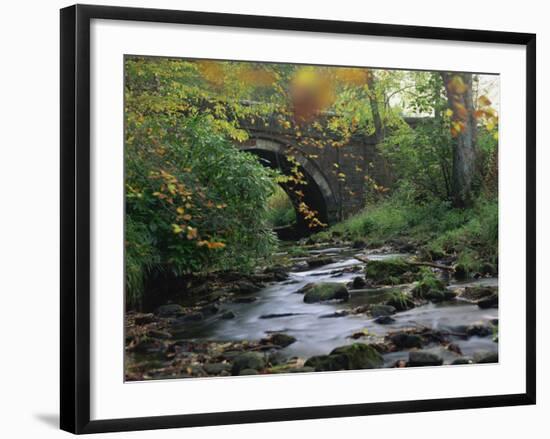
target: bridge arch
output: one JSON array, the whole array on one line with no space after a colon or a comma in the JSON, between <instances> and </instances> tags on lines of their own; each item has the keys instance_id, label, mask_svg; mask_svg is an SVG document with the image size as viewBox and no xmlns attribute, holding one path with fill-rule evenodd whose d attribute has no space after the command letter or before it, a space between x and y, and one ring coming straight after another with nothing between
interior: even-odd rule
<instances>
[{"instance_id":1,"label":"bridge arch","mask_svg":"<svg viewBox=\"0 0 550 439\"><path fill-rule=\"evenodd\" d=\"M337 217L338 205L336 196L328 180L315 162L309 158L295 146L290 147L280 142L264 138L253 138L244 145L238 146L242 150L257 155L264 165L278 170L285 175L292 175L290 170L294 165L287 158L290 152L300 166L300 170L303 174L306 184L298 188L304 193L303 201L312 209L318 212L318 217L321 222L328 224L334 223ZM297 222L294 232L297 237L308 235L312 231L308 226L302 216L297 212L296 216ZM290 198L296 210L300 201L288 183L280 183L282 187Z\"/></svg>"}]
</instances>

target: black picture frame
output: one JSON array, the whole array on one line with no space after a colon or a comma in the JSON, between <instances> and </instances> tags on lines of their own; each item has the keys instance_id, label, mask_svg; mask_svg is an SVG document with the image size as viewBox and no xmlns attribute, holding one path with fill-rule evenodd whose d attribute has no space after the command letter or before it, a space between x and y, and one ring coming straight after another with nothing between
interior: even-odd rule
<instances>
[{"instance_id":1,"label":"black picture frame","mask_svg":"<svg viewBox=\"0 0 550 439\"><path fill-rule=\"evenodd\" d=\"M74 5L61 10L61 158L61 386L60 423L62 429L77 434L167 428L357 416L535 404L536 398L536 296L535 172L536 118L536 38L535 34L351 22L167 10L81 5ZM526 292L526 393L503 395L324 406L144 417L123 419L90 420L90 176L90 23L91 19L121 20L299 31L456 41L512 44L526 46L526 131L527 163Z\"/></svg>"}]
</instances>

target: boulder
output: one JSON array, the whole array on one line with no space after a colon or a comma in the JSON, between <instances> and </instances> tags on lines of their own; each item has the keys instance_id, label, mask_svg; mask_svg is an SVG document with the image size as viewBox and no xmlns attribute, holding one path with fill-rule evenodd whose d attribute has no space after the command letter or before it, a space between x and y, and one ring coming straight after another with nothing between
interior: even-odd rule
<instances>
[{"instance_id":1,"label":"boulder","mask_svg":"<svg viewBox=\"0 0 550 439\"><path fill-rule=\"evenodd\" d=\"M491 335L492 335L493 331L492 327L491 327L487 325L482 322L478 322L470 325L466 328L466 335L469 337L473 336L484 337Z\"/></svg>"},{"instance_id":2,"label":"boulder","mask_svg":"<svg viewBox=\"0 0 550 439\"><path fill-rule=\"evenodd\" d=\"M425 297L425 299L435 303L452 300L456 298L457 294L455 291L445 289L442 291L436 291L432 290L427 293Z\"/></svg>"},{"instance_id":3,"label":"boulder","mask_svg":"<svg viewBox=\"0 0 550 439\"><path fill-rule=\"evenodd\" d=\"M498 352L479 352L474 354L474 359L473 357L474 362L479 364L490 363L498 363L499 359Z\"/></svg>"},{"instance_id":4,"label":"boulder","mask_svg":"<svg viewBox=\"0 0 550 439\"><path fill-rule=\"evenodd\" d=\"M335 261L332 257L324 256L318 256L320 257L315 257L307 260L307 263L310 268L315 268L330 264L335 262Z\"/></svg>"},{"instance_id":5,"label":"boulder","mask_svg":"<svg viewBox=\"0 0 550 439\"><path fill-rule=\"evenodd\" d=\"M234 312L229 310L227 311L226 311L221 314L221 318L226 320L235 318L236 316Z\"/></svg>"},{"instance_id":6,"label":"boulder","mask_svg":"<svg viewBox=\"0 0 550 439\"><path fill-rule=\"evenodd\" d=\"M419 350L421 351L411 351L409 354L409 360L407 364L410 367L433 366L443 365L443 359L437 355L433 353L425 351Z\"/></svg>"},{"instance_id":7,"label":"boulder","mask_svg":"<svg viewBox=\"0 0 550 439\"><path fill-rule=\"evenodd\" d=\"M469 287L465 287L463 292L460 295L461 298L471 301L477 301L488 297L492 295L496 292L496 287L478 286L471 286Z\"/></svg>"},{"instance_id":8,"label":"boulder","mask_svg":"<svg viewBox=\"0 0 550 439\"><path fill-rule=\"evenodd\" d=\"M319 318L335 318L344 317L349 315L349 311L345 310L340 310L332 313L320 315Z\"/></svg>"},{"instance_id":9,"label":"boulder","mask_svg":"<svg viewBox=\"0 0 550 439\"><path fill-rule=\"evenodd\" d=\"M392 315L396 313L396 309L394 306L388 305L379 304L377 305L373 305L370 310L371 313L373 317L384 317Z\"/></svg>"},{"instance_id":10,"label":"boulder","mask_svg":"<svg viewBox=\"0 0 550 439\"><path fill-rule=\"evenodd\" d=\"M267 319L282 318L300 315L302 315L302 313L275 313L271 314L268 314L262 315L258 318L263 319Z\"/></svg>"},{"instance_id":11,"label":"boulder","mask_svg":"<svg viewBox=\"0 0 550 439\"><path fill-rule=\"evenodd\" d=\"M265 367L266 363L264 355L256 352L246 352L237 356L233 359L232 374L235 375L239 375L242 370L250 369L259 370Z\"/></svg>"},{"instance_id":12,"label":"boulder","mask_svg":"<svg viewBox=\"0 0 550 439\"><path fill-rule=\"evenodd\" d=\"M396 348L401 349L421 348L423 343L422 337L416 334L410 334L402 332L401 333L397 333L390 336L390 341L394 344Z\"/></svg>"},{"instance_id":13,"label":"boulder","mask_svg":"<svg viewBox=\"0 0 550 439\"><path fill-rule=\"evenodd\" d=\"M385 325L394 323L396 320L390 316L380 316L374 320L375 323Z\"/></svg>"},{"instance_id":14,"label":"boulder","mask_svg":"<svg viewBox=\"0 0 550 439\"><path fill-rule=\"evenodd\" d=\"M322 283L316 284L307 290L304 295L304 303L314 303L335 300L339 300L345 302L349 300L349 292L345 285L338 283Z\"/></svg>"},{"instance_id":15,"label":"boulder","mask_svg":"<svg viewBox=\"0 0 550 439\"><path fill-rule=\"evenodd\" d=\"M285 267L279 266L275 266L273 267L269 267L264 270L264 274L268 274L272 277L273 281L278 281L280 282L285 280L288 279L289 275Z\"/></svg>"},{"instance_id":16,"label":"boulder","mask_svg":"<svg viewBox=\"0 0 550 439\"><path fill-rule=\"evenodd\" d=\"M254 293L260 290L261 288L262 287L248 280L242 280L237 282L233 285L232 291L239 294L249 294Z\"/></svg>"},{"instance_id":17,"label":"boulder","mask_svg":"<svg viewBox=\"0 0 550 439\"><path fill-rule=\"evenodd\" d=\"M354 344L342 346L335 349L328 355L324 355L312 357L305 362L304 366L313 368L317 371L330 371L345 370L366 369L382 367L383 363L383 359L379 352L372 346L360 343L354 343Z\"/></svg>"},{"instance_id":18,"label":"boulder","mask_svg":"<svg viewBox=\"0 0 550 439\"><path fill-rule=\"evenodd\" d=\"M355 289L359 289L364 288L367 284L365 278L361 276L357 276L353 279L352 284L352 288Z\"/></svg>"},{"instance_id":19,"label":"boulder","mask_svg":"<svg viewBox=\"0 0 550 439\"><path fill-rule=\"evenodd\" d=\"M478 300L477 303L478 307L482 309L494 308L498 308L498 294L492 294L492 295L482 299Z\"/></svg>"},{"instance_id":20,"label":"boulder","mask_svg":"<svg viewBox=\"0 0 550 439\"><path fill-rule=\"evenodd\" d=\"M286 347L295 342L296 338L292 336L282 333L273 333L268 337L261 340L260 339L260 343L265 344L271 344L282 347Z\"/></svg>"},{"instance_id":21,"label":"boulder","mask_svg":"<svg viewBox=\"0 0 550 439\"><path fill-rule=\"evenodd\" d=\"M434 302L440 302L453 299L456 297L456 293L447 289L445 283L430 272L428 272L423 274L422 278L418 281L412 290L413 297L420 299L428 300Z\"/></svg>"}]
</instances>

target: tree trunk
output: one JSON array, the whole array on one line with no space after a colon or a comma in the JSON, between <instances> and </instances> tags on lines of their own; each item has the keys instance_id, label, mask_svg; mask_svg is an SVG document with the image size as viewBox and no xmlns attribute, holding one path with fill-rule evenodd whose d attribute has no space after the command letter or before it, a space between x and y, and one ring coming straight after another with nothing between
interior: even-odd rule
<instances>
[{"instance_id":1,"label":"tree trunk","mask_svg":"<svg viewBox=\"0 0 550 439\"><path fill-rule=\"evenodd\" d=\"M375 86L374 73L373 71L369 71L367 76L368 94L369 101L374 124L375 132L376 144L380 143L384 137L384 129L379 109L379 105L376 94Z\"/></svg>"},{"instance_id":2,"label":"tree trunk","mask_svg":"<svg viewBox=\"0 0 550 439\"><path fill-rule=\"evenodd\" d=\"M472 90L472 75L465 73L448 73L442 72L441 74L449 103L449 107L452 111L451 122L451 132L454 138L452 181L452 199L455 207L467 207L471 205L473 200L472 189L473 178L475 174L476 144L477 133Z\"/></svg>"}]
</instances>

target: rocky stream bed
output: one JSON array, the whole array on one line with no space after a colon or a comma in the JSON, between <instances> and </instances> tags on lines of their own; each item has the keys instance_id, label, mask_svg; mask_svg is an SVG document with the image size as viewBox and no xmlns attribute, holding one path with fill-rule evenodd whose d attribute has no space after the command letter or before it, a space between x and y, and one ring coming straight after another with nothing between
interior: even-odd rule
<instances>
[{"instance_id":1,"label":"rocky stream bed","mask_svg":"<svg viewBox=\"0 0 550 439\"><path fill-rule=\"evenodd\" d=\"M386 248L366 250L344 245L337 246L315 245L306 247L299 257L281 254L287 263L249 276L226 274L192 280L177 286L183 294L170 296L169 303L154 308L153 312L128 312L126 318L126 381L174 378L307 372L393 367L456 365L498 362L498 283L496 277L487 276L458 283L443 265L422 266L415 262L414 254L396 253L396 249Z\"/></svg>"}]
</instances>

